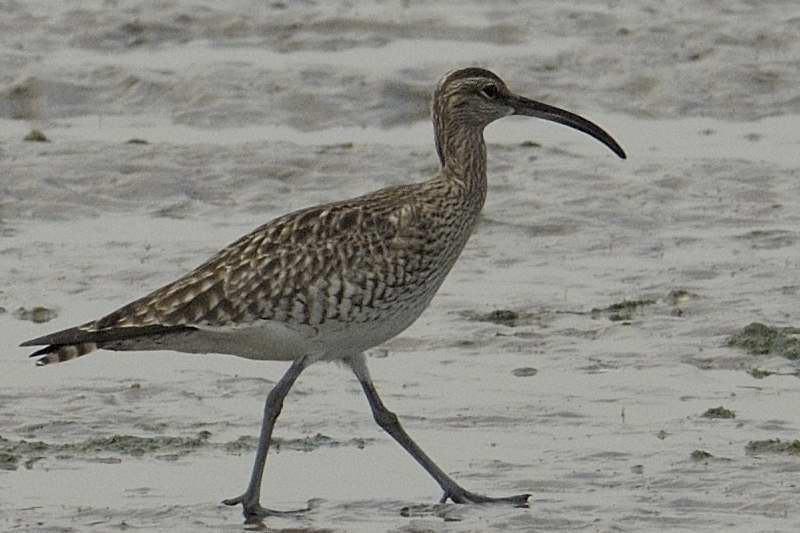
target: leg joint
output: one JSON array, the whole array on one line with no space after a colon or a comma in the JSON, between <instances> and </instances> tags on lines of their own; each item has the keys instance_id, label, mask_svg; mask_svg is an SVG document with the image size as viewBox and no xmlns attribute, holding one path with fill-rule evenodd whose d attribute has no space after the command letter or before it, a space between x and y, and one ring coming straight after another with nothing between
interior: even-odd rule
<instances>
[{"instance_id":1,"label":"leg joint","mask_svg":"<svg viewBox=\"0 0 800 533\"><path fill-rule=\"evenodd\" d=\"M378 410L374 411L374 418L377 423L381 427L385 429L389 427L393 428L399 426L399 420L397 416L392 412L388 410L384 409L385 410Z\"/></svg>"},{"instance_id":2,"label":"leg joint","mask_svg":"<svg viewBox=\"0 0 800 533\"><path fill-rule=\"evenodd\" d=\"M275 386L268 394L264 406L264 416L272 421L276 420L282 410L283 402L286 392L282 390L278 390L279 386Z\"/></svg>"}]
</instances>

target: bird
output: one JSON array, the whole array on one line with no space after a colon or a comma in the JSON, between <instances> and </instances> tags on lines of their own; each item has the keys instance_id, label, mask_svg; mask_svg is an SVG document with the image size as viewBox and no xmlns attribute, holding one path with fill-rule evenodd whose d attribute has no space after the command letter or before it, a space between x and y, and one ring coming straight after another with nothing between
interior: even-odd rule
<instances>
[{"instance_id":1,"label":"bird","mask_svg":"<svg viewBox=\"0 0 800 533\"><path fill-rule=\"evenodd\" d=\"M492 122L511 115L534 117L563 124L596 138L623 160L627 154L604 129L577 114L513 93L495 73L475 66L448 71L438 82L433 92L431 111L439 170L427 181L387 187L364 195L301 209L269 221L230 244L188 274L96 320L24 342L20 346L45 346L31 354L39 367L68 361L101 349L117 351L168 350L177 352L229 354L253 360L286 361L291 365L267 395L252 472L245 492L222 503L241 506L246 521L286 513L261 506L260 489L273 431L285 397L304 369L319 361L338 361L350 367L361 385L376 422L426 470L444 492L439 502L527 505L530 494L490 497L465 489L436 464L405 431L396 415L386 407L374 386L364 352L400 334L422 314L449 273L475 228L487 194L487 161L483 130Z\"/></svg>"}]
</instances>

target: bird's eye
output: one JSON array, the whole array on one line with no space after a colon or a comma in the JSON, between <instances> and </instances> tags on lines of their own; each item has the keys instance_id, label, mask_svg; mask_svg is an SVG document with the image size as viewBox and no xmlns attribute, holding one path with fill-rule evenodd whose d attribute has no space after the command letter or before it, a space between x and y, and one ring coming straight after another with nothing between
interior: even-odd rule
<instances>
[{"instance_id":1,"label":"bird's eye","mask_svg":"<svg viewBox=\"0 0 800 533\"><path fill-rule=\"evenodd\" d=\"M493 99L497 97L499 93L498 86L491 84L493 85L488 85L482 88L480 92L489 99Z\"/></svg>"}]
</instances>

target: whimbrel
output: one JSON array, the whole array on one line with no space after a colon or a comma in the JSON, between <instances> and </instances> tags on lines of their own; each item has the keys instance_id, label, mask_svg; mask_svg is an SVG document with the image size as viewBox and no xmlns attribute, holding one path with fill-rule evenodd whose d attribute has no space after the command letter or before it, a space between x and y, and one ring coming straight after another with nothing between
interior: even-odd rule
<instances>
[{"instance_id":1,"label":"whimbrel","mask_svg":"<svg viewBox=\"0 0 800 533\"><path fill-rule=\"evenodd\" d=\"M261 431L250 481L243 495L223 501L229 505L242 504L246 519L257 519L277 513L260 505L260 488L273 428L287 393L303 370L316 361L340 360L348 364L361 384L377 423L403 447L430 474L443 490L442 502L526 504L529 494L493 498L465 490L433 462L403 429L396 415L386 408L374 387L363 352L396 336L412 324L427 307L463 249L478 220L487 192L484 128L493 121L514 114L555 121L593 136L622 158L626 155L616 141L597 125L573 113L513 94L498 76L479 67L451 71L440 80L431 99L436 148L441 166L435 176L424 182L385 188L356 198L310 207L276 218L239 239L183 277L99 319L26 342L22 346L46 345L32 354L39 366L71 360L97 350L171 350L180 352L230 354L250 359L291 361L290 367L266 397Z\"/></svg>"}]
</instances>

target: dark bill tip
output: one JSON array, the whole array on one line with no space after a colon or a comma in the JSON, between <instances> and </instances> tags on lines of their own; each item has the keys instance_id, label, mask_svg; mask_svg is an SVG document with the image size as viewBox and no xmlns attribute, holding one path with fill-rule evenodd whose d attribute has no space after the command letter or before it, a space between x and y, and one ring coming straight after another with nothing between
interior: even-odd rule
<instances>
[{"instance_id":1,"label":"dark bill tip","mask_svg":"<svg viewBox=\"0 0 800 533\"><path fill-rule=\"evenodd\" d=\"M559 123L583 132L595 138L604 144L622 159L626 159L626 153L616 141L603 129L591 121L571 112L539 102L518 96L512 96L509 103L514 108L514 114L534 117Z\"/></svg>"}]
</instances>

